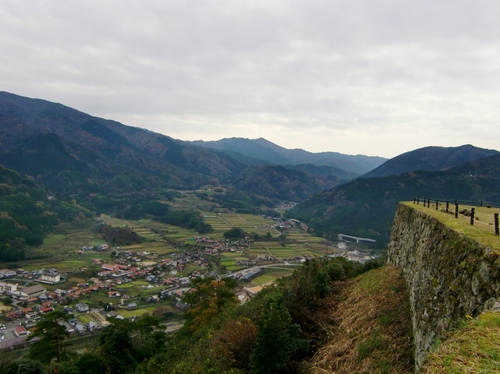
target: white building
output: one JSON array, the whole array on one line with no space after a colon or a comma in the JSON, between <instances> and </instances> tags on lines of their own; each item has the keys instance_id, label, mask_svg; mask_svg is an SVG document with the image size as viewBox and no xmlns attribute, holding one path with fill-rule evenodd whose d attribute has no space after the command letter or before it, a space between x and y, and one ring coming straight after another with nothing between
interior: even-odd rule
<instances>
[{"instance_id":1,"label":"white building","mask_svg":"<svg viewBox=\"0 0 500 374\"><path fill-rule=\"evenodd\" d=\"M9 295L13 292L17 291L17 284L13 284L4 282L0 282L0 295L5 294Z\"/></svg>"}]
</instances>

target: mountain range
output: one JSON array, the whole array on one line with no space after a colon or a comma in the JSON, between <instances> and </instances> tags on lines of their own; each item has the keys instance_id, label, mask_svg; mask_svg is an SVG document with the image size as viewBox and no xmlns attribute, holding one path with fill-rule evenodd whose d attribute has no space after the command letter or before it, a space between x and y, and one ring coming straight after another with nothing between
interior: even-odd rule
<instances>
[{"instance_id":1,"label":"mountain range","mask_svg":"<svg viewBox=\"0 0 500 374\"><path fill-rule=\"evenodd\" d=\"M310 164L318 166L325 166L336 168L336 174L331 174L347 179L366 173L388 160L383 157L359 155L347 155L336 152L329 152L313 153L300 149L286 149L275 144L263 138L254 139L238 138L226 138L216 141L193 141L192 144L211 149L223 151L233 155L237 154L245 156L245 159L239 159L243 162L258 164L267 163L281 165L293 165ZM341 175L347 171L353 174L350 175Z\"/></svg>"},{"instance_id":2,"label":"mountain range","mask_svg":"<svg viewBox=\"0 0 500 374\"><path fill-rule=\"evenodd\" d=\"M236 178L240 187L268 197L290 200L300 200L325 188L332 187L380 165L385 159L376 157L343 155L338 153L324 154L315 154L299 150L290 151L290 157L286 156L287 150L263 139L244 141L248 150L245 154L237 154L233 151L214 150L142 129L123 125L117 122L94 117L63 105L42 100L23 97L5 92L0 92L0 163L21 173L31 176L55 193L78 194L86 190L119 190L129 192L144 189L146 185L158 188L191 189L204 185L231 184ZM275 178L275 184L294 185L295 192L280 195L263 185L262 190L250 181L244 181L245 175L251 178L255 174L254 167L258 167L261 173L281 174L280 178ZM283 168L263 168L262 164L277 164L277 157L269 157L259 163L256 155L264 155L263 148L269 149L267 154L275 156L279 154L283 163L291 166ZM296 164L302 160L296 154L304 156L302 161L310 160L313 166ZM274 185L273 190L285 192L286 187ZM343 169L327 164L344 164Z\"/></svg>"},{"instance_id":3,"label":"mountain range","mask_svg":"<svg viewBox=\"0 0 500 374\"><path fill-rule=\"evenodd\" d=\"M498 201L499 152L467 145L456 147L427 147L407 152L389 160L379 157L345 155L334 152L311 153L300 149L288 150L261 138L255 139L231 138L208 142L199 141L191 142L179 140L143 129L127 126L115 121L98 118L57 103L0 92L0 164L25 175L62 200L74 197L86 203L87 209L108 210L117 214L132 214L148 201L167 196L172 190L195 189L208 185L225 187L225 193L217 195L215 202L237 210L259 213L258 206L268 209L282 200L301 202L296 208L289 212L289 216L306 221L316 234L331 237L343 233L375 238L382 247L387 241L397 201L411 199L415 196L430 196L440 198Z\"/></svg>"}]
</instances>

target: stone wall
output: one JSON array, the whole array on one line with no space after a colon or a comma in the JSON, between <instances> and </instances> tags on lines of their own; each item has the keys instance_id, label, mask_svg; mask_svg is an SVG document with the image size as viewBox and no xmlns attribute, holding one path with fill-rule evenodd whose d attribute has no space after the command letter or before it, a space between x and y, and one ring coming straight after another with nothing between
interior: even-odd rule
<instances>
[{"instance_id":1,"label":"stone wall","mask_svg":"<svg viewBox=\"0 0 500 374\"><path fill-rule=\"evenodd\" d=\"M388 252L388 263L395 265L402 271L408 286L412 314L413 330L415 345L415 363L417 372L424 361L426 353L433 341L454 327L461 319L477 315L486 309L491 308L500 295L500 261L498 252L456 232L425 213L412 208L411 205L400 204L394 220Z\"/></svg>"}]
</instances>

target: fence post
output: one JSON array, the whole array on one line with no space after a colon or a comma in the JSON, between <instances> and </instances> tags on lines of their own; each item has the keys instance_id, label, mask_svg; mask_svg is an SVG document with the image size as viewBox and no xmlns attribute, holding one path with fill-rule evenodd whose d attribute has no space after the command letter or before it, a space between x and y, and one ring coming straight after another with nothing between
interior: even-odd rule
<instances>
[{"instance_id":1,"label":"fence post","mask_svg":"<svg viewBox=\"0 0 500 374\"><path fill-rule=\"evenodd\" d=\"M499 217L498 213L496 213L494 214L495 230L495 235L499 236L500 235L499 232Z\"/></svg>"},{"instance_id":2,"label":"fence post","mask_svg":"<svg viewBox=\"0 0 500 374\"><path fill-rule=\"evenodd\" d=\"M470 224L473 225L474 225L474 221L475 209L473 206L471 209Z\"/></svg>"},{"instance_id":3,"label":"fence post","mask_svg":"<svg viewBox=\"0 0 500 374\"><path fill-rule=\"evenodd\" d=\"M419 205L419 202L420 198L418 196L417 198L417 205Z\"/></svg>"},{"instance_id":4,"label":"fence post","mask_svg":"<svg viewBox=\"0 0 500 374\"><path fill-rule=\"evenodd\" d=\"M483 201L481 199L480 206L483 207Z\"/></svg>"},{"instance_id":5,"label":"fence post","mask_svg":"<svg viewBox=\"0 0 500 374\"><path fill-rule=\"evenodd\" d=\"M449 201L447 201L446 204L446 213L450 212L449 211Z\"/></svg>"},{"instance_id":6,"label":"fence post","mask_svg":"<svg viewBox=\"0 0 500 374\"><path fill-rule=\"evenodd\" d=\"M429 196L428 201L428 202L427 205L428 203L427 207L430 207L431 198Z\"/></svg>"},{"instance_id":7,"label":"fence post","mask_svg":"<svg viewBox=\"0 0 500 374\"><path fill-rule=\"evenodd\" d=\"M455 218L458 218L458 210L459 206L458 202L455 202Z\"/></svg>"},{"instance_id":8,"label":"fence post","mask_svg":"<svg viewBox=\"0 0 500 374\"><path fill-rule=\"evenodd\" d=\"M438 200L436 200L436 210L438 210L438 206L439 204Z\"/></svg>"}]
</instances>

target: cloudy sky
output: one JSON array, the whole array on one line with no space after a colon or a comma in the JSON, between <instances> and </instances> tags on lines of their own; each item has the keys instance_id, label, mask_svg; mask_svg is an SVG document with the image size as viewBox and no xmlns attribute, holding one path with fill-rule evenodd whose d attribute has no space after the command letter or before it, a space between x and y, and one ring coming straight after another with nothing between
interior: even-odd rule
<instances>
[{"instance_id":1,"label":"cloudy sky","mask_svg":"<svg viewBox=\"0 0 500 374\"><path fill-rule=\"evenodd\" d=\"M227 137L265 138L286 148L300 148L314 152L329 151L390 157L428 145L453 146L468 144L500 150L500 2L496 0L376 0L197 0L78 0L0 0L0 91L55 101L93 115L152 130L183 140L216 140Z\"/></svg>"}]
</instances>

